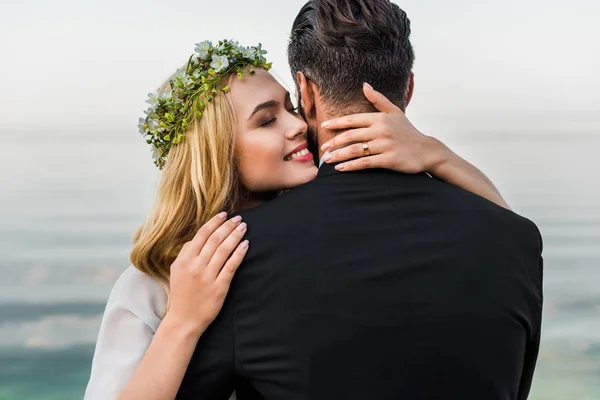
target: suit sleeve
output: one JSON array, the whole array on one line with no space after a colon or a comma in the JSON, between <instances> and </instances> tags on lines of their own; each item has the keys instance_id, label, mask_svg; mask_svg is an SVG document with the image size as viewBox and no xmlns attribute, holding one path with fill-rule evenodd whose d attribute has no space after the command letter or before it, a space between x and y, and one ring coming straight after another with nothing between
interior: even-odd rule
<instances>
[{"instance_id":1,"label":"suit sleeve","mask_svg":"<svg viewBox=\"0 0 600 400\"><path fill-rule=\"evenodd\" d=\"M533 296L536 300L532 306L533 312L532 324L533 328L532 334L528 341L526 349L522 375L517 400L526 400L530 392L534 373L539 353L541 337L542 314L543 296L543 256L542 258L543 242L539 230L535 227L538 238L537 268L535 272L535 279L532 283Z\"/></svg>"}]
</instances>

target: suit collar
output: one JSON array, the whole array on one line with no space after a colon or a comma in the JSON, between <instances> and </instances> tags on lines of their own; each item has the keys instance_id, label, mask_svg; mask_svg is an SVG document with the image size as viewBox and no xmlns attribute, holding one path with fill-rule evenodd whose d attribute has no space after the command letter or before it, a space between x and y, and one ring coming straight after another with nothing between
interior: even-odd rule
<instances>
[{"instance_id":1,"label":"suit collar","mask_svg":"<svg viewBox=\"0 0 600 400\"><path fill-rule=\"evenodd\" d=\"M317 177L318 178L341 173L341 172L336 170L334 166L338 164L331 164L323 163L319 169Z\"/></svg>"}]
</instances>

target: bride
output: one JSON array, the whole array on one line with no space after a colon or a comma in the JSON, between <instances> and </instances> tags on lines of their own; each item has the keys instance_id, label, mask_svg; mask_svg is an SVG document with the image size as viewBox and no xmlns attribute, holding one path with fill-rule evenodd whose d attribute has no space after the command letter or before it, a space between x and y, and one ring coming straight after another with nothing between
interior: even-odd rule
<instances>
[{"instance_id":1,"label":"bride","mask_svg":"<svg viewBox=\"0 0 600 400\"><path fill-rule=\"evenodd\" d=\"M232 279L250 245L243 237L248 227L235 213L261 204L315 178L318 169L307 144L307 125L292 104L289 93L268 73L270 66L261 47L244 47L225 39L214 46L210 41L198 44L188 63L165 82L156 94L150 96L146 117L140 120L140 130L154 150L154 162L163 172L154 205L147 220L135 235L131 258L132 264L116 282L109 298L100 329L85 399L171 399L175 398L198 339L219 313ZM419 132L396 106L365 83L364 94L380 112L349 119L330 120L328 128L347 130L325 146L329 151L321 162L336 163L343 172L366 168L384 168L406 173L428 172L435 177L477 194L504 207L508 207L494 186L484 175L437 140ZM355 160L363 151L361 142L376 143L379 153Z\"/></svg>"}]
</instances>

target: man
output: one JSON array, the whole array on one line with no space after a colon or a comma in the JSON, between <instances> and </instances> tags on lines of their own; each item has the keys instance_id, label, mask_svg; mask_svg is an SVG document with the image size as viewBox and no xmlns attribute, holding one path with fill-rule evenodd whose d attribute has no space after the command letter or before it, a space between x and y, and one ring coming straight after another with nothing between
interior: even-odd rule
<instances>
[{"instance_id":1,"label":"man","mask_svg":"<svg viewBox=\"0 0 600 400\"><path fill-rule=\"evenodd\" d=\"M542 299L541 236L533 223L470 193L422 174L408 175L381 170L340 173L331 165L323 164L317 179L263 206L241 214L251 228L247 237L253 245L232 285L221 314L201 338L181 388L179 398L226 399L235 388L239 399L329 400L338 399L524 399L528 396L539 346ZM312 0L305 5L295 20L289 48L289 61L301 95L303 111L311 129L315 150L337 134L319 126L323 121L351 113L372 111L372 106L363 99L362 84L366 80L404 110L410 100L413 87L410 24L405 12L386 0Z\"/></svg>"}]
</instances>

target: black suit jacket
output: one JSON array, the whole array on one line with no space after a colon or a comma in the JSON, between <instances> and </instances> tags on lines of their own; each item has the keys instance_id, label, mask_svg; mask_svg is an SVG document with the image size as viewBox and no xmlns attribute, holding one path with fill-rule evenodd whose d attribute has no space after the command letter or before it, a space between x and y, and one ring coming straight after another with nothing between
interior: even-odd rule
<instances>
[{"instance_id":1,"label":"black suit jacket","mask_svg":"<svg viewBox=\"0 0 600 400\"><path fill-rule=\"evenodd\" d=\"M542 301L542 246L538 228L530 221L477 196L423 174L407 175L384 170L338 173L332 166L324 165L316 179L260 207L241 213L249 228L247 237L252 244L245 261L237 272L221 314L200 339L177 398L226 400L235 388L239 400L256 399L282 400L449 399L527 399L539 348Z\"/></svg>"}]
</instances>

